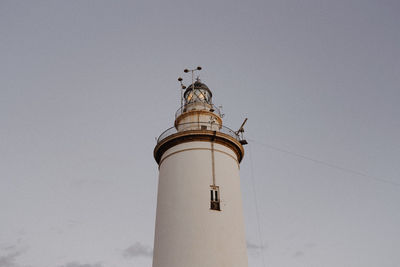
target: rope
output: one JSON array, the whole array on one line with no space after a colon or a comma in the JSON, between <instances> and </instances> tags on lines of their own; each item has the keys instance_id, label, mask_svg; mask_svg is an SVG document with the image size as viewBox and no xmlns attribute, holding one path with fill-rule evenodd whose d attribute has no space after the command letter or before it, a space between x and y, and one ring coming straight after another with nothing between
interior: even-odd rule
<instances>
[{"instance_id":1,"label":"rope","mask_svg":"<svg viewBox=\"0 0 400 267\"><path fill-rule=\"evenodd\" d=\"M253 168L252 151L250 143L249 145L250 167L250 174L252 183L252 187L255 205L258 232L260 245L260 251L262 259L262 266L265 267L264 248L264 244L262 236L261 226L260 219L258 204L257 194L256 191L254 173Z\"/></svg>"},{"instance_id":2,"label":"rope","mask_svg":"<svg viewBox=\"0 0 400 267\"><path fill-rule=\"evenodd\" d=\"M313 158L296 152L294 152L277 147L250 139L248 139L249 141L257 144L262 145L271 149L284 153L297 157L319 164L323 165L345 172L357 175L358 176L371 179L380 182L388 184L395 186L400 186L400 183L387 179L376 177L360 171L341 166L328 162Z\"/></svg>"},{"instance_id":3,"label":"rope","mask_svg":"<svg viewBox=\"0 0 400 267\"><path fill-rule=\"evenodd\" d=\"M216 185L215 172L215 163L214 146L214 141L212 141L211 144L211 154L212 170L212 184L215 188Z\"/></svg>"}]
</instances>

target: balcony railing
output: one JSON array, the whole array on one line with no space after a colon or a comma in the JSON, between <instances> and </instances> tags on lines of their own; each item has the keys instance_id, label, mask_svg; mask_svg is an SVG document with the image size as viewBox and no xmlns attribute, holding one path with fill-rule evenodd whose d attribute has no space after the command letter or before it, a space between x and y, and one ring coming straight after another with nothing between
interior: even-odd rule
<instances>
[{"instance_id":1,"label":"balcony railing","mask_svg":"<svg viewBox=\"0 0 400 267\"><path fill-rule=\"evenodd\" d=\"M157 140L157 144L169 136L179 132L183 132L197 130L201 130L216 131L221 133L226 134L232 137L240 142L241 140L238 134L234 131L229 128L214 122L192 122L188 123L183 123L179 124L175 127L172 127L168 129L161 134Z\"/></svg>"}]
</instances>

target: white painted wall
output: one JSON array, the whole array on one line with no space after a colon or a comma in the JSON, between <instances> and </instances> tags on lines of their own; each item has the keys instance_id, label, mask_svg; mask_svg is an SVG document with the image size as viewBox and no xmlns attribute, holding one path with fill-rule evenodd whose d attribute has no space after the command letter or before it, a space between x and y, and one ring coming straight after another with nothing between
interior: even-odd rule
<instances>
[{"instance_id":1,"label":"white painted wall","mask_svg":"<svg viewBox=\"0 0 400 267\"><path fill-rule=\"evenodd\" d=\"M197 141L180 144L167 150L163 155L160 166L156 222L153 263L153 267L247 267L247 256L240 187L239 166L236 160L236 154L229 148L218 144L214 144L215 152L215 163L216 185L220 187L221 211L210 210L210 187L212 183L211 142L206 142ZM191 150L181 151L187 149Z\"/></svg>"}]
</instances>

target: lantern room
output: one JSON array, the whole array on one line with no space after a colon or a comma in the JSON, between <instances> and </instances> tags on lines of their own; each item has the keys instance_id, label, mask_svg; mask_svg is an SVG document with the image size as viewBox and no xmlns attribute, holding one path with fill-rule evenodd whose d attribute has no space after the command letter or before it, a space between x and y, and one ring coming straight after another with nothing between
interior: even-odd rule
<instances>
[{"instance_id":1,"label":"lantern room","mask_svg":"<svg viewBox=\"0 0 400 267\"><path fill-rule=\"evenodd\" d=\"M184 97L185 105L190 104L197 102L209 104L211 105L212 103L212 94L210 90L205 84L200 81L200 79L197 79L194 83L189 86L188 87L184 93Z\"/></svg>"}]
</instances>

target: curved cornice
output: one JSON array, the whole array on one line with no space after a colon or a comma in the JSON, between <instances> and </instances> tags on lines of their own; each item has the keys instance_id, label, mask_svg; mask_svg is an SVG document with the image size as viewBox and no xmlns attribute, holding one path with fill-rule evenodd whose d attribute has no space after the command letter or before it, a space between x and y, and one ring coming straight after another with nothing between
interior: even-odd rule
<instances>
[{"instance_id":1,"label":"curved cornice","mask_svg":"<svg viewBox=\"0 0 400 267\"><path fill-rule=\"evenodd\" d=\"M226 134L217 131L203 130L190 130L176 133L169 136L158 143L154 149L154 157L157 163L159 164L162 156L168 149L176 145L183 143L197 141L201 141L214 142L228 147L232 149L235 153L237 157L239 164L243 158L244 154L244 149L242 145L234 138Z\"/></svg>"}]
</instances>

